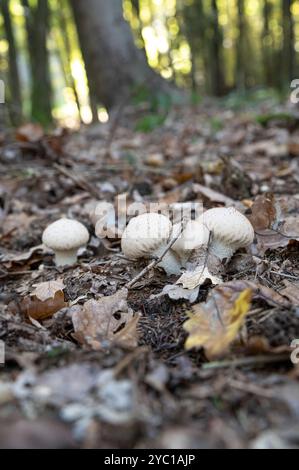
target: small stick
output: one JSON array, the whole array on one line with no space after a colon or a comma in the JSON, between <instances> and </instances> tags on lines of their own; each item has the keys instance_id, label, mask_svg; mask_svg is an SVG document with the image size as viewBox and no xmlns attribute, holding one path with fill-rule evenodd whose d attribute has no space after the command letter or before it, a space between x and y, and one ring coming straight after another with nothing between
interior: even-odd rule
<instances>
[{"instance_id":1,"label":"small stick","mask_svg":"<svg viewBox=\"0 0 299 470\"><path fill-rule=\"evenodd\" d=\"M53 165L55 169L56 169L62 174L73 181L76 185L85 191L89 192L93 197L97 198L101 197L100 196L96 189L93 188L88 182L84 180L82 176L79 178L74 175L70 170L56 163L53 164Z\"/></svg>"},{"instance_id":2,"label":"small stick","mask_svg":"<svg viewBox=\"0 0 299 470\"><path fill-rule=\"evenodd\" d=\"M287 278L293 279L295 280L299 280L299 277L297 276L290 275L285 273L281 273L271 270L268 271L268 272L273 274L276 275Z\"/></svg>"},{"instance_id":3,"label":"small stick","mask_svg":"<svg viewBox=\"0 0 299 470\"><path fill-rule=\"evenodd\" d=\"M290 354L281 354L272 356L268 355L255 356L251 356L233 360L216 361L208 363L202 365L201 369L214 369L230 367L234 367L250 365L261 364L272 363L286 361L290 361Z\"/></svg>"}]
</instances>

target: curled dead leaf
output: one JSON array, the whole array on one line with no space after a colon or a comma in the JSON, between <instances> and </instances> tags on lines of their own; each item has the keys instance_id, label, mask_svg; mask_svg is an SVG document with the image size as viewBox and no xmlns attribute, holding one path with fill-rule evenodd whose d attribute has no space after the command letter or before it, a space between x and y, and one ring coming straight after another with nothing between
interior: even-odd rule
<instances>
[{"instance_id":1,"label":"curled dead leaf","mask_svg":"<svg viewBox=\"0 0 299 470\"><path fill-rule=\"evenodd\" d=\"M115 294L96 300L90 299L81 306L78 305L71 307L72 319L75 332L74 336L80 344L86 345L95 350L100 350L109 342L120 344L129 349L136 347L138 342L137 325L140 314L134 314L133 310L127 305L127 298L128 290L122 289Z\"/></svg>"},{"instance_id":2,"label":"curled dead leaf","mask_svg":"<svg viewBox=\"0 0 299 470\"><path fill-rule=\"evenodd\" d=\"M27 316L32 318L36 320L43 320L52 316L58 311L64 308L68 305L64 298L64 293L59 289L52 298L49 298L43 301L39 299L34 295L25 297L19 304L21 312Z\"/></svg>"},{"instance_id":3,"label":"curled dead leaf","mask_svg":"<svg viewBox=\"0 0 299 470\"><path fill-rule=\"evenodd\" d=\"M34 285L35 289L32 293L32 295L36 296L36 298L42 301L44 301L48 299L54 298L56 293L63 290L65 287L62 279L56 279L58 280L54 280L40 283Z\"/></svg>"}]
</instances>

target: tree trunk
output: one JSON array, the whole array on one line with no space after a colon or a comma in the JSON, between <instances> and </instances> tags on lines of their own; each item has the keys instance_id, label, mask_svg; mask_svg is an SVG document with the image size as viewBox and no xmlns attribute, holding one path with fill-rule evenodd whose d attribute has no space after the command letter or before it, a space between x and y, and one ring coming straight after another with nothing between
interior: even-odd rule
<instances>
[{"instance_id":1,"label":"tree trunk","mask_svg":"<svg viewBox=\"0 0 299 470\"><path fill-rule=\"evenodd\" d=\"M87 73L91 94L96 96L98 102L102 103L109 109L121 101L136 87L143 86L154 92L159 90L167 91L169 87L167 83L148 66L144 52L140 50L135 46L132 34L129 26L123 18L122 0L71 0L74 15Z\"/></svg>"},{"instance_id":2,"label":"tree trunk","mask_svg":"<svg viewBox=\"0 0 299 470\"><path fill-rule=\"evenodd\" d=\"M9 8L9 0L1 0L0 5L3 18L5 32L6 38L8 42L9 48L8 52L9 56L9 77L10 99L10 112L11 120L14 125L19 124L22 118L22 103L21 90L18 66L17 61L17 52L15 38L10 15Z\"/></svg>"},{"instance_id":3,"label":"tree trunk","mask_svg":"<svg viewBox=\"0 0 299 470\"><path fill-rule=\"evenodd\" d=\"M273 72L273 67L271 54L273 46L269 23L270 23L270 19L271 7L269 0L264 0L263 11L263 19L262 42L262 50L263 64L264 78L264 82L266 86L273 86L273 82L272 78Z\"/></svg>"},{"instance_id":4,"label":"tree trunk","mask_svg":"<svg viewBox=\"0 0 299 470\"><path fill-rule=\"evenodd\" d=\"M65 12L65 4L61 0L58 4L59 8L60 6L60 11L57 11L57 15L60 29L60 33L62 37L66 57L62 58L60 53L61 63L61 67L64 74L65 79L67 86L71 87L73 91L79 116L81 122L80 106L80 102L76 87L76 84L72 73L71 64L71 46L68 34L68 19Z\"/></svg>"},{"instance_id":5,"label":"tree trunk","mask_svg":"<svg viewBox=\"0 0 299 470\"><path fill-rule=\"evenodd\" d=\"M243 90L246 86L247 73L246 72L246 53L245 49L246 37L247 32L246 31L245 15L244 6L244 0L237 0L238 14L238 37L236 49L236 70L235 74L236 78L236 85L238 89Z\"/></svg>"},{"instance_id":6,"label":"tree trunk","mask_svg":"<svg viewBox=\"0 0 299 470\"><path fill-rule=\"evenodd\" d=\"M282 11L283 35L282 58L282 86L290 85L289 84L293 77L294 65L294 27L294 23L291 10L293 0L282 0Z\"/></svg>"},{"instance_id":7,"label":"tree trunk","mask_svg":"<svg viewBox=\"0 0 299 470\"><path fill-rule=\"evenodd\" d=\"M25 17L28 42L28 48L30 57L31 77L31 111L32 119L46 126L50 124L52 120L51 110L52 96L49 67L49 56L47 48L47 38L49 23L49 11L48 0L39 0L35 7L29 5L28 0L21 0L25 11Z\"/></svg>"},{"instance_id":8,"label":"tree trunk","mask_svg":"<svg viewBox=\"0 0 299 470\"><path fill-rule=\"evenodd\" d=\"M223 66L222 54L222 50L223 36L221 28L219 24L217 1L212 0L211 8L212 12L212 24L213 34L211 40L211 58L210 56L211 64L211 78L210 76L211 90L212 94L216 96L221 96L224 92L225 88Z\"/></svg>"}]
</instances>

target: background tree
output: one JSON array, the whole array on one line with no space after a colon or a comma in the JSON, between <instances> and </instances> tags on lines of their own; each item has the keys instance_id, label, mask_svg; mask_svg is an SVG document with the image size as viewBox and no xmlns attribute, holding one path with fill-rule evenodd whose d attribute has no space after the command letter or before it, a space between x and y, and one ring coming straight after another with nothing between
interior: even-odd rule
<instances>
[{"instance_id":1,"label":"background tree","mask_svg":"<svg viewBox=\"0 0 299 470\"><path fill-rule=\"evenodd\" d=\"M282 57L282 71L281 86L288 85L294 77L293 78L295 60L294 37L294 22L292 14L292 8L293 0L281 0L282 6L282 22L283 34Z\"/></svg>"},{"instance_id":2,"label":"background tree","mask_svg":"<svg viewBox=\"0 0 299 470\"><path fill-rule=\"evenodd\" d=\"M112 0L108 2L104 0L71 0L81 46L86 68L91 94L96 97L97 101L103 103L107 108L111 108L123 99L131 89L140 85L146 86L154 92L162 89L166 91L167 87L163 79L148 66L144 52L136 47L128 23L124 20L121 0Z\"/></svg>"},{"instance_id":3,"label":"background tree","mask_svg":"<svg viewBox=\"0 0 299 470\"><path fill-rule=\"evenodd\" d=\"M9 105L10 117L13 124L17 124L21 121L22 117L22 104L21 89L18 65L17 56L17 50L16 45L15 36L10 15L9 6L9 0L0 0L0 4L1 12L3 16L3 20L6 38L8 43L9 73L10 104Z\"/></svg>"},{"instance_id":4,"label":"background tree","mask_svg":"<svg viewBox=\"0 0 299 470\"><path fill-rule=\"evenodd\" d=\"M0 52L1 56L0 71L8 83L7 94L12 123L17 125L23 114L25 118L40 122L46 126L51 122L52 116L64 123L73 123L81 118L85 122L107 120L111 108L126 101L137 90L143 91L137 95L157 104L162 102L161 92L168 94L174 90L173 84L184 89L194 91L193 96L205 95L218 96L233 92L238 100L239 91L244 99L246 91L258 87L273 88L264 92L282 96L289 88L290 81L296 76L299 66L296 52L299 27L299 0L263 0L256 2L244 0L94 0L0 0ZM163 104L155 107L161 111ZM158 95L159 99L150 100ZM68 119L68 112L73 116Z\"/></svg>"},{"instance_id":5,"label":"background tree","mask_svg":"<svg viewBox=\"0 0 299 470\"><path fill-rule=\"evenodd\" d=\"M50 11L49 9L48 0L37 0L36 5L29 3L29 0L22 0L22 4L24 8L28 47L31 72L31 113L32 119L46 125L50 124L52 120L51 107L52 109L52 94L49 64L49 56L47 46L47 39L49 28L49 17Z\"/></svg>"}]
</instances>

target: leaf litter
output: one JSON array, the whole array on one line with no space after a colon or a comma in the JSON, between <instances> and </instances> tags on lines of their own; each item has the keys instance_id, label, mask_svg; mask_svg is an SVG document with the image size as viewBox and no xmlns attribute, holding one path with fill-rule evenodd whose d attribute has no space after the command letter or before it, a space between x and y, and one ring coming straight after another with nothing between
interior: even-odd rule
<instances>
[{"instance_id":1,"label":"leaf litter","mask_svg":"<svg viewBox=\"0 0 299 470\"><path fill-rule=\"evenodd\" d=\"M86 127L77 132L56 132L49 136L35 124L27 124L18 130L16 139L10 135L1 142L0 179L0 307L0 340L5 341L7 362L0 372L1 425L7 431L0 434L0 446L10 446L15 439L21 446L102 447L118 448L162 446L170 449L172 445L207 447L269 447L278 442L287 447L294 438L285 428L296 430L299 391L297 366L290 361L292 340L299 338L298 289L299 193L298 129L274 121L261 123L244 111L229 111L213 102L204 103L191 109L174 109L169 116L167 126L145 133L136 131L134 112L121 119L110 143L109 125ZM148 260L128 261L121 256L119 239L96 237L95 226L90 214L98 201L105 201L117 207L117 196L126 194L129 202L170 204L203 202L205 209L222 206L234 206L250 219L255 229L255 240L249 251L240 250L229 263L222 263L221 283L207 281L187 285L177 284L179 276L167 277L159 268L148 269ZM62 216L76 218L88 228L91 238L85 250L79 251L79 263L73 267L55 268L52 255L40 244L42 232L47 225ZM215 115L223 124L221 131L214 132L211 120ZM6 159L13 145L14 158ZM188 279L188 272L182 272L182 279Z\"/></svg>"}]
</instances>

